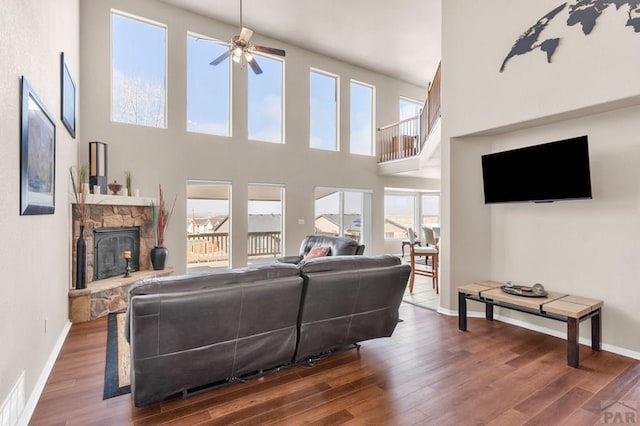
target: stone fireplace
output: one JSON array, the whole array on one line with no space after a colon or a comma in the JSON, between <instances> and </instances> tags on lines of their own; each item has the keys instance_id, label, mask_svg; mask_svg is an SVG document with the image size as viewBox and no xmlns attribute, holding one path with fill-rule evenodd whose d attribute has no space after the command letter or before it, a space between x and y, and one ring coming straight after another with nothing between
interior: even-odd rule
<instances>
[{"instance_id":1,"label":"stone fireplace","mask_svg":"<svg viewBox=\"0 0 640 426\"><path fill-rule=\"evenodd\" d=\"M69 292L69 320L74 323L92 320L104 316L112 312L120 312L126 310L128 298L128 288L138 280L168 275L174 272L173 266L160 271L151 270L150 251L154 244L153 210L151 203L158 201L147 198L98 195L91 194L86 201L87 217L85 224L85 238L87 242L87 289L74 289L77 256L75 243L79 234L79 224L76 209L72 209L72 280ZM123 277L124 265L123 251L132 251L132 272L130 277ZM105 263L109 278L103 278L101 260ZM103 248L107 250L107 254L100 253ZM102 243L103 235L107 236Z\"/></svg>"},{"instance_id":2,"label":"stone fireplace","mask_svg":"<svg viewBox=\"0 0 640 426\"><path fill-rule=\"evenodd\" d=\"M149 256L150 251L154 244L153 213L151 206L111 205L99 203L101 204L87 204L87 219L85 223L85 235L88 250L87 261L87 278L88 284L98 278L94 270L95 260L95 232L105 228L112 230L118 230L137 227L139 231L138 255L137 260L133 248L122 248L121 251L132 250L132 263L137 263L135 270L143 271L152 269ZM75 282L75 267L77 259L75 245L79 232L79 222L74 208L73 222L72 249L72 282ZM118 256L122 257L122 252Z\"/></svg>"}]
</instances>

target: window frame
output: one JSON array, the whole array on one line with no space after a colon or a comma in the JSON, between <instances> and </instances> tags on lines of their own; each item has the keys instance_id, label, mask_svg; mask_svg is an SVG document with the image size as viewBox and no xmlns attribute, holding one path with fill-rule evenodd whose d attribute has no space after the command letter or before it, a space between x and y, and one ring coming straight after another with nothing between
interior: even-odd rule
<instances>
[{"instance_id":1,"label":"window frame","mask_svg":"<svg viewBox=\"0 0 640 426\"><path fill-rule=\"evenodd\" d=\"M375 141L376 127L375 122L376 124L376 86L351 78L350 83L350 145L349 149L351 154L369 156L376 156L376 145ZM353 152L352 145L353 116L352 111L353 104L351 94L352 85L357 85L371 89L371 113L370 122L371 130L370 151L368 154Z\"/></svg>"},{"instance_id":2,"label":"window frame","mask_svg":"<svg viewBox=\"0 0 640 426\"><path fill-rule=\"evenodd\" d=\"M218 134L201 132L188 129L189 123L189 72L188 68L189 60L189 37L199 38L214 43L224 43L223 41L214 37L204 35L193 31L187 30L185 40L186 51L185 70L186 82L185 86L186 90L185 105L185 131L188 133L212 136L227 138L233 138L233 81L232 62L229 58L225 58L228 62L228 116L228 124L227 135L222 135Z\"/></svg>"},{"instance_id":3,"label":"window frame","mask_svg":"<svg viewBox=\"0 0 640 426\"><path fill-rule=\"evenodd\" d=\"M400 95L402 96L399 96L398 105L398 114L399 121L401 121L409 119L418 116L420 112L418 110L418 114L413 116L409 117L402 118L402 113L401 102L403 101L411 103L418 105L418 109L420 109L424 107L424 101L422 101L405 96Z\"/></svg>"},{"instance_id":4,"label":"window frame","mask_svg":"<svg viewBox=\"0 0 640 426\"><path fill-rule=\"evenodd\" d=\"M340 118L341 114L340 109L340 86L341 84L340 75L323 70L310 66L308 75L309 79L309 146L312 149L316 149L331 152L340 152L341 148L340 133ZM335 129L335 145L334 149L328 149L320 147L312 146L312 128L311 123L312 113L311 109L312 91L312 81L311 77L312 73L322 75L334 79L335 83Z\"/></svg>"},{"instance_id":5,"label":"window frame","mask_svg":"<svg viewBox=\"0 0 640 426\"><path fill-rule=\"evenodd\" d=\"M280 204L281 208L280 221L280 252L278 256L283 256L286 251L285 243L286 243L285 211L286 207L285 200L286 202L286 188L285 184L269 183L249 182L247 185L247 239L249 236L249 219L250 215L249 210L249 203L252 201L249 197L249 189L252 187L259 187L276 188L280 190ZM247 247L247 265L253 265L265 262L251 262L248 251L249 247Z\"/></svg>"},{"instance_id":6,"label":"window frame","mask_svg":"<svg viewBox=\"0 0 640 426\"><path fill-rule=\"evenodd\" d=\"M281 81L281 99L280 106L281 116L280 141L272 141L261 139L253 138L249 135L250 113L249 103L250 89L250 75L247 74L246 79L246 92L247 94L246 99L247 103L246 116L246 120L247 140L252 141L284 145L286 142L286 136L285 132L286 128L286 101L285 103L286 90L285 86L286 62L284 58L278 56L252 51L252 55L256 58L259 64L260 57L280 62L282 70ZM247 73L251 72L249 66L244 66Z\"/></svg>"},{"instance_id":7,"label":"window frame","mask_svg":"<svg viewBox=\"0 0 640 426\"><path fill-rule=\"evenodd\" d=\"M110 69L110 122L115 123L161 129L169 129L168 104L169 83L168 78L168 51L169 29L167 24L148 18L130 13L116 8L111 8L109 16L109 45L110 49L109 53ZM141 22L142 23L159 27L164 30L164 82L163 80L164 93L163 126L151 126L144 124L134 123L114 120L114 64L113 57L114 47L113 43L114 37L113 15L118 15L125 18Z\"/></svg>"}]
</instances>

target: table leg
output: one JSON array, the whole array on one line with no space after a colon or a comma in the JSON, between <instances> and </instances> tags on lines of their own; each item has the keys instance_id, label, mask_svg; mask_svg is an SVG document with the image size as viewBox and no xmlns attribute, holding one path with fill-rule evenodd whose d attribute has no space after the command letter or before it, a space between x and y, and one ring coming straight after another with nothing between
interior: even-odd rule
<instances>
[{"instance_id":1,"label":"table leg","mask_svg":"<svg viewBox=\"0 0 640 426\"><path fill-rule=\"evenodd\" d=\"M459 292L458 295L459 322L459 330L463 331L467 331L467 309L466 298L464 293Z\"/></svg>"},{"instance_id":2,"label":"table leg","mask_svg":"<svg viewBox=\"0 0 640 426\"><path fill-rule=\"evenodd\" d=\"M567 325L567 364L572 367L578 368L579 362L579 323L577 318L568 318Z\"/></svg>"},{"instance_id":3,"label":"table leg","mask_svg":"<svg viewBox=\"0 0 640 426\"><path fill-rule=\"evenodd\" d=\"M486 306L485 311L485 316L486 320L491 321L493 321L493 317L494 307L492 304L488 303L486 303L485 306Z\"/></svg>"},{"instance_id":4,"label":"table leg","mask_svg":"<svg viewBox=\"0 0 640 426\"><path fill-rule=\"evenodd\" d=\"M591 338L592 342L591 343L592 349L596 351L601 351L601 310L598 310L597 314L591 317Z\"/></svg>"}]
</instances>

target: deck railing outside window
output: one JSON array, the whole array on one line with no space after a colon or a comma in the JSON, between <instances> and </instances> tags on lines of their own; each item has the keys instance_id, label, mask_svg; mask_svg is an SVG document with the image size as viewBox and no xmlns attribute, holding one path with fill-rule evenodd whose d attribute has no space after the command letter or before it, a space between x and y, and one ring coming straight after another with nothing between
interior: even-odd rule
<instances>
[{"instance_id":1,"label":"deck railing outside window","mask_svg":"<svg viewBox=\"0 0 640 426\"><path fill-rule=\"evenodd\" d=\"M200 234L189 234L187 237L187 264L210 262L228 260L229 256L229 233L202 233ZM248 257L271 255L275 257L281 255L281 232L256 232L248 234Z\"/></svg>"}]
</instances>

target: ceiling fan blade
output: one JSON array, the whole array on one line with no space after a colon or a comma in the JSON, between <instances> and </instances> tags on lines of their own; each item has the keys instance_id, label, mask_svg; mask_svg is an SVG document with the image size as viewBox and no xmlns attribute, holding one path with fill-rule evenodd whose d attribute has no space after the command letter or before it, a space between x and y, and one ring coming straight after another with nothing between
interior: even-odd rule
<instances>
[{"instance_id":1,"label":"ceiling fan blade","mask_svg":"<svg viewBox=\"0 0 640 426\"><path fill-rule=\"evenodd\" d=\"M255 59L255 58L252 57L251 59L247 61L250 66L255 74L260 74L263 72L259 65L257 63Z\"/></svg>"},{"instance_id":2,"label":"ceiling fan blade","mask_svg":"<svg viewBox=\"0 0 640 426\"><path fill-rule=\"evenodd\" d=\"M245 42L243 43L248 44L249 40L253 34L253 32L251 29L244 27L243 26L241 32L239 36L239 40Z\"/></svg>"},{"instance_id":3,"label":"ceiling fan blade","mask_svg":"<svg viewBox=\"0 0 640 426\"><path fill-rule=\"evenodd\" d=\"M217 65L224 61L225 59L231 55L231 50L228 50L215 59L211 62L210 61L210 65Z\"/></svg>"},{"instance_id":4,"label":"ceiling fan blade","mask_svg":"<svg viewBox=\"0 0 640 426\"><path fill-rule=\"evenodd\" d=\"M274 48L257 45L252 45L252 49L259 52L275 55L284 57L285 55L285 51L281 49Z\"/></svg>"}]
</instances>

